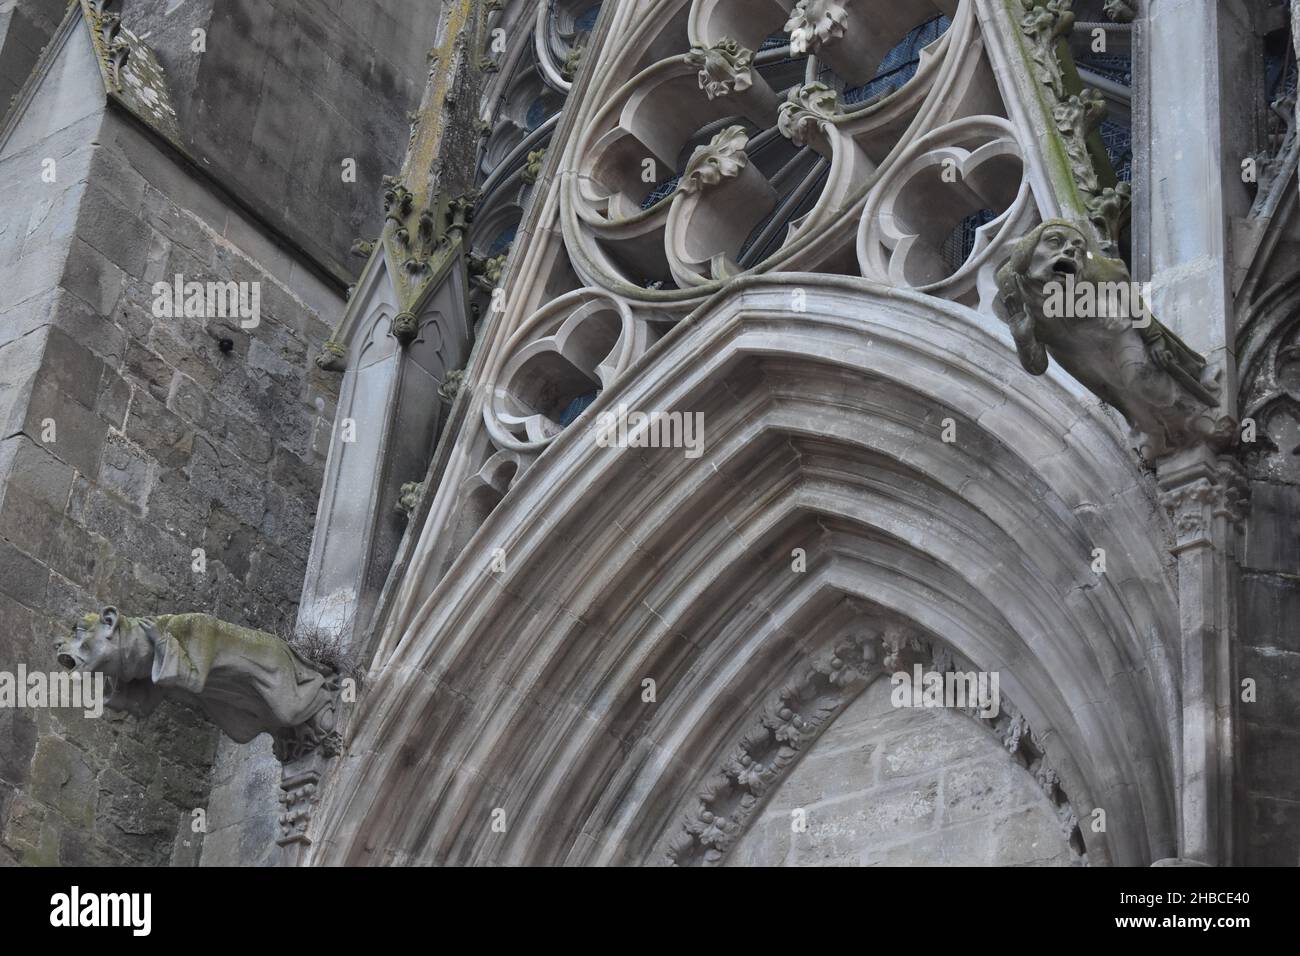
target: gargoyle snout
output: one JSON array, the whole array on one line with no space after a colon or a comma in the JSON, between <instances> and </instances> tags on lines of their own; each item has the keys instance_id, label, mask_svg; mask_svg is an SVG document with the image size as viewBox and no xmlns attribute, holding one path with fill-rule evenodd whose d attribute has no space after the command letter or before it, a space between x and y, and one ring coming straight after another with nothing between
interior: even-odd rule
<instances>
[{"instance_id":1,"label":"gargoyle snout","mask_svg":"<svg viewBox=\"0 0 1300 956\"><path fill-rule=\"evenodd\" d=\"M59 653L56 658L59 665L65 669L69 670L73 670L78 666L78 661L71 655L67 653Z\"/></svg>"}]
</instances>

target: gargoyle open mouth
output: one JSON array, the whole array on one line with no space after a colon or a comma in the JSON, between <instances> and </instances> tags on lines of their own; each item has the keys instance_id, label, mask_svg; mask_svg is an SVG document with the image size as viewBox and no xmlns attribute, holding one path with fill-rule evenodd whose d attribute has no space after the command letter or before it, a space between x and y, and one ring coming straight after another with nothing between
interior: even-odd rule
<instances>
[{"instance_id":1,"label":"gargoyle open mouth","mask_svg":"<svg viewBox=\"0 0 1300 956\"><path fill-rule=\"evenodd\" d=\"M1060 275L1068 275L1077 276L1080 271L1080 264L1073 256L1067 255L1062 255L1054 259L1051 266L1053 272Z\"/></svg>"}]
</instances>

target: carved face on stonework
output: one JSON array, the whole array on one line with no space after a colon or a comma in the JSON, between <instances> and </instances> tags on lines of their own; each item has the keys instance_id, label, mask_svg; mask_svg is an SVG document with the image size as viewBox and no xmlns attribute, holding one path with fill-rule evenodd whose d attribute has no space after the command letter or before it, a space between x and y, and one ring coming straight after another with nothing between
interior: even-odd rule
<instances>
[{"instance_id":1,"label":"carved face on stonework","mask_svg":"<svg viewBox=\"0 0 1300 956\"><path fill-rule=\"evenodd\" d=\"M1079 230L1070 225L1053 223L1047 226L1041 234L1029 263L1028 277L1041 288L1051 282L1064 283L1068 276L1074 276L1076 281L1081 280L1087 264L1088 240Z\"/></svg>"},{"instance_id":2,"label":"carved face on stonework","mask_svg":"<svg viewBox=\"0 0 1300 956\"><path fill-rule=\"evenodd\" d=\"M56 647L56 660L65 669L86 673L103 673L110 681L131 677L121 673L124 663L128 658L125 635L120 631L121 617L116 607L106 607L98 614L87 615L76 622L71 637Z\"/></svg>"}]
</instances>

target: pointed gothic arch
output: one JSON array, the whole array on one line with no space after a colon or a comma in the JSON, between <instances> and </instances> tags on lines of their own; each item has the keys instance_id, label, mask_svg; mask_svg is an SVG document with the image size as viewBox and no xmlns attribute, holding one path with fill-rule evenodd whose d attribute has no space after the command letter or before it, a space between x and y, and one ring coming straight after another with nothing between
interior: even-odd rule
<instances>
[{"instance_id":1,"label":"pointed gothic arch","mask_svg":"<svg viewBox=\"0 0 1300 956\"><path fill-rule=\"evenodd\" d=\"M1167 527L1150 480L1132 460L1109 413L1065 375L1025 378L1004 346L996 320L960 306L849 277L776 276L739 280L706 309L672 331L557 439L492 513L421 608L369 687L352 724L350 748L322 802L313 862L654 863L689 800L800 661L852 627L893 619L947 645L976 668L997 671L1080 815L1106 809L1107 832L1084 831L1090 860L1132 865L1173 855L1178 716L1177 609L1163 542L1144 529ZM703 413L707 452L694 460L678 449L599 448L596 416L620 407ZM790 573L790 551L807 547L808 573ZM658 682L658 703L640 700L646 676ZM790 286L805 290L805 312L791 311ZM955 446L941 440L947 418L964 436ZM843 619L847 606L872 608L856 625ZM1110 557L1105 575L1090 567L1097 547ZM504 810L505 833L491 827L497 809Z\"/></svg>"}]
</instances>

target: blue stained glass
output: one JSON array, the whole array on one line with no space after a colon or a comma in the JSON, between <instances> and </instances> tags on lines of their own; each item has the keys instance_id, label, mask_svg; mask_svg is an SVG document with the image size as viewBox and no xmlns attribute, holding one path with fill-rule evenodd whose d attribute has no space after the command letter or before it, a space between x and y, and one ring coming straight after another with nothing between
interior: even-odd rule
<instances>
[{"instance_id":1,"label":"blue stained glass","mask_svg":"<svg viewBox=\"0 0 1300 956\"><path fill-rule=\"evenodd\" d=\"M648 210L671 195L675 191L680 180L680 176L675 175L657 184L654 188L641 203L641 208Z\"/></svg>"},{"instance_id":2,"label":"blue stained glass","mask_svg":"<svg viewBox=\"0 0 1300 956\"><path fill-rule=\"evenodd\" d=\"M965 218L954 230L945 243L942 251L944 259L955 272L970 256L974 249L976 232L979 227L993 220L999 214L992 210L982 209Z\"/></svg>"},{"instance_id":3,"label":"blue stained glass","mask_svg":"<svg viewBox=\"0 0 1300 956\"><path fill-rule=\"evenodd\" d=\"M574 421L592 404L600 394L601 390L597 389L573 399L562 414L559 423L560 427L566 427Z\"/></svg>"},{"instance_id":4,"label":"blue stained glass","mask_svg":"<svg viewBox=\"0 0 1300 956\"><path fill-rule=\"evenodd\" d=\"M895 92L914 76L918 68L921 51L942 36L951 25L950 17L939 15L916 27L885 56L878 68L876 76L866 84L844 90L842 100L845 105L852 105L866 101L880 94Z\"/></svg>"},{"instance_id":5,"label":"blue stained glass","mask_svg":"<svg viewBox=\"0 0 1300 956\"><path fill-rule=\"evenodd\" d=\"M1092 54L1077 58L1076 64L1079 68L1087 70L1112 80L1127 87L1132 87L1132 62L1130 57L1118 55L1109 55Z\"/></svg>"},{"instance_id":6,"label":"blue stained glass","mask_svg":"<svg viewBox=\"0 0 1300 956\"><path fill-rule=\"evenodd\" d=\"M538 97L530 106L526 118L526 127L529 132L536 130L546 120L548 116L546 103L544 97Z\"/></svg>"},{"instance_id":7,"label":"blue stained glass","mask_svg":"<svg viewBox=\"0 0 1300 956\"><path fill-rule=\"evenodd\" d=\"M489 259L500 255L506 252L510 245L514 241L517 231L517 226L511 226L500 233L493 241L486 254Z\"/></svg>"},{"instance_id":8,"label":"blue stained glass","mask_svg":"<svg viewBox=\"0 0 1300 956\"><path fill-rule=\"evenodd\" d=\"M1132 132L1129 126L1107 119L1102 122L1100 132L1113 168L1119 181L1132 182Z\"/></svg>"},{"instance_id":9,"label":"blue stained glass","mask_svg":"<svg viewBox=\"0 0 1300 956\"><path fill-rule=\"evenodd\" d=\"M601 4L597 3L582 13L575 22L575 32L580 33L589 32L594 29L601 8Z\"/></svg>"}]
</instances>

